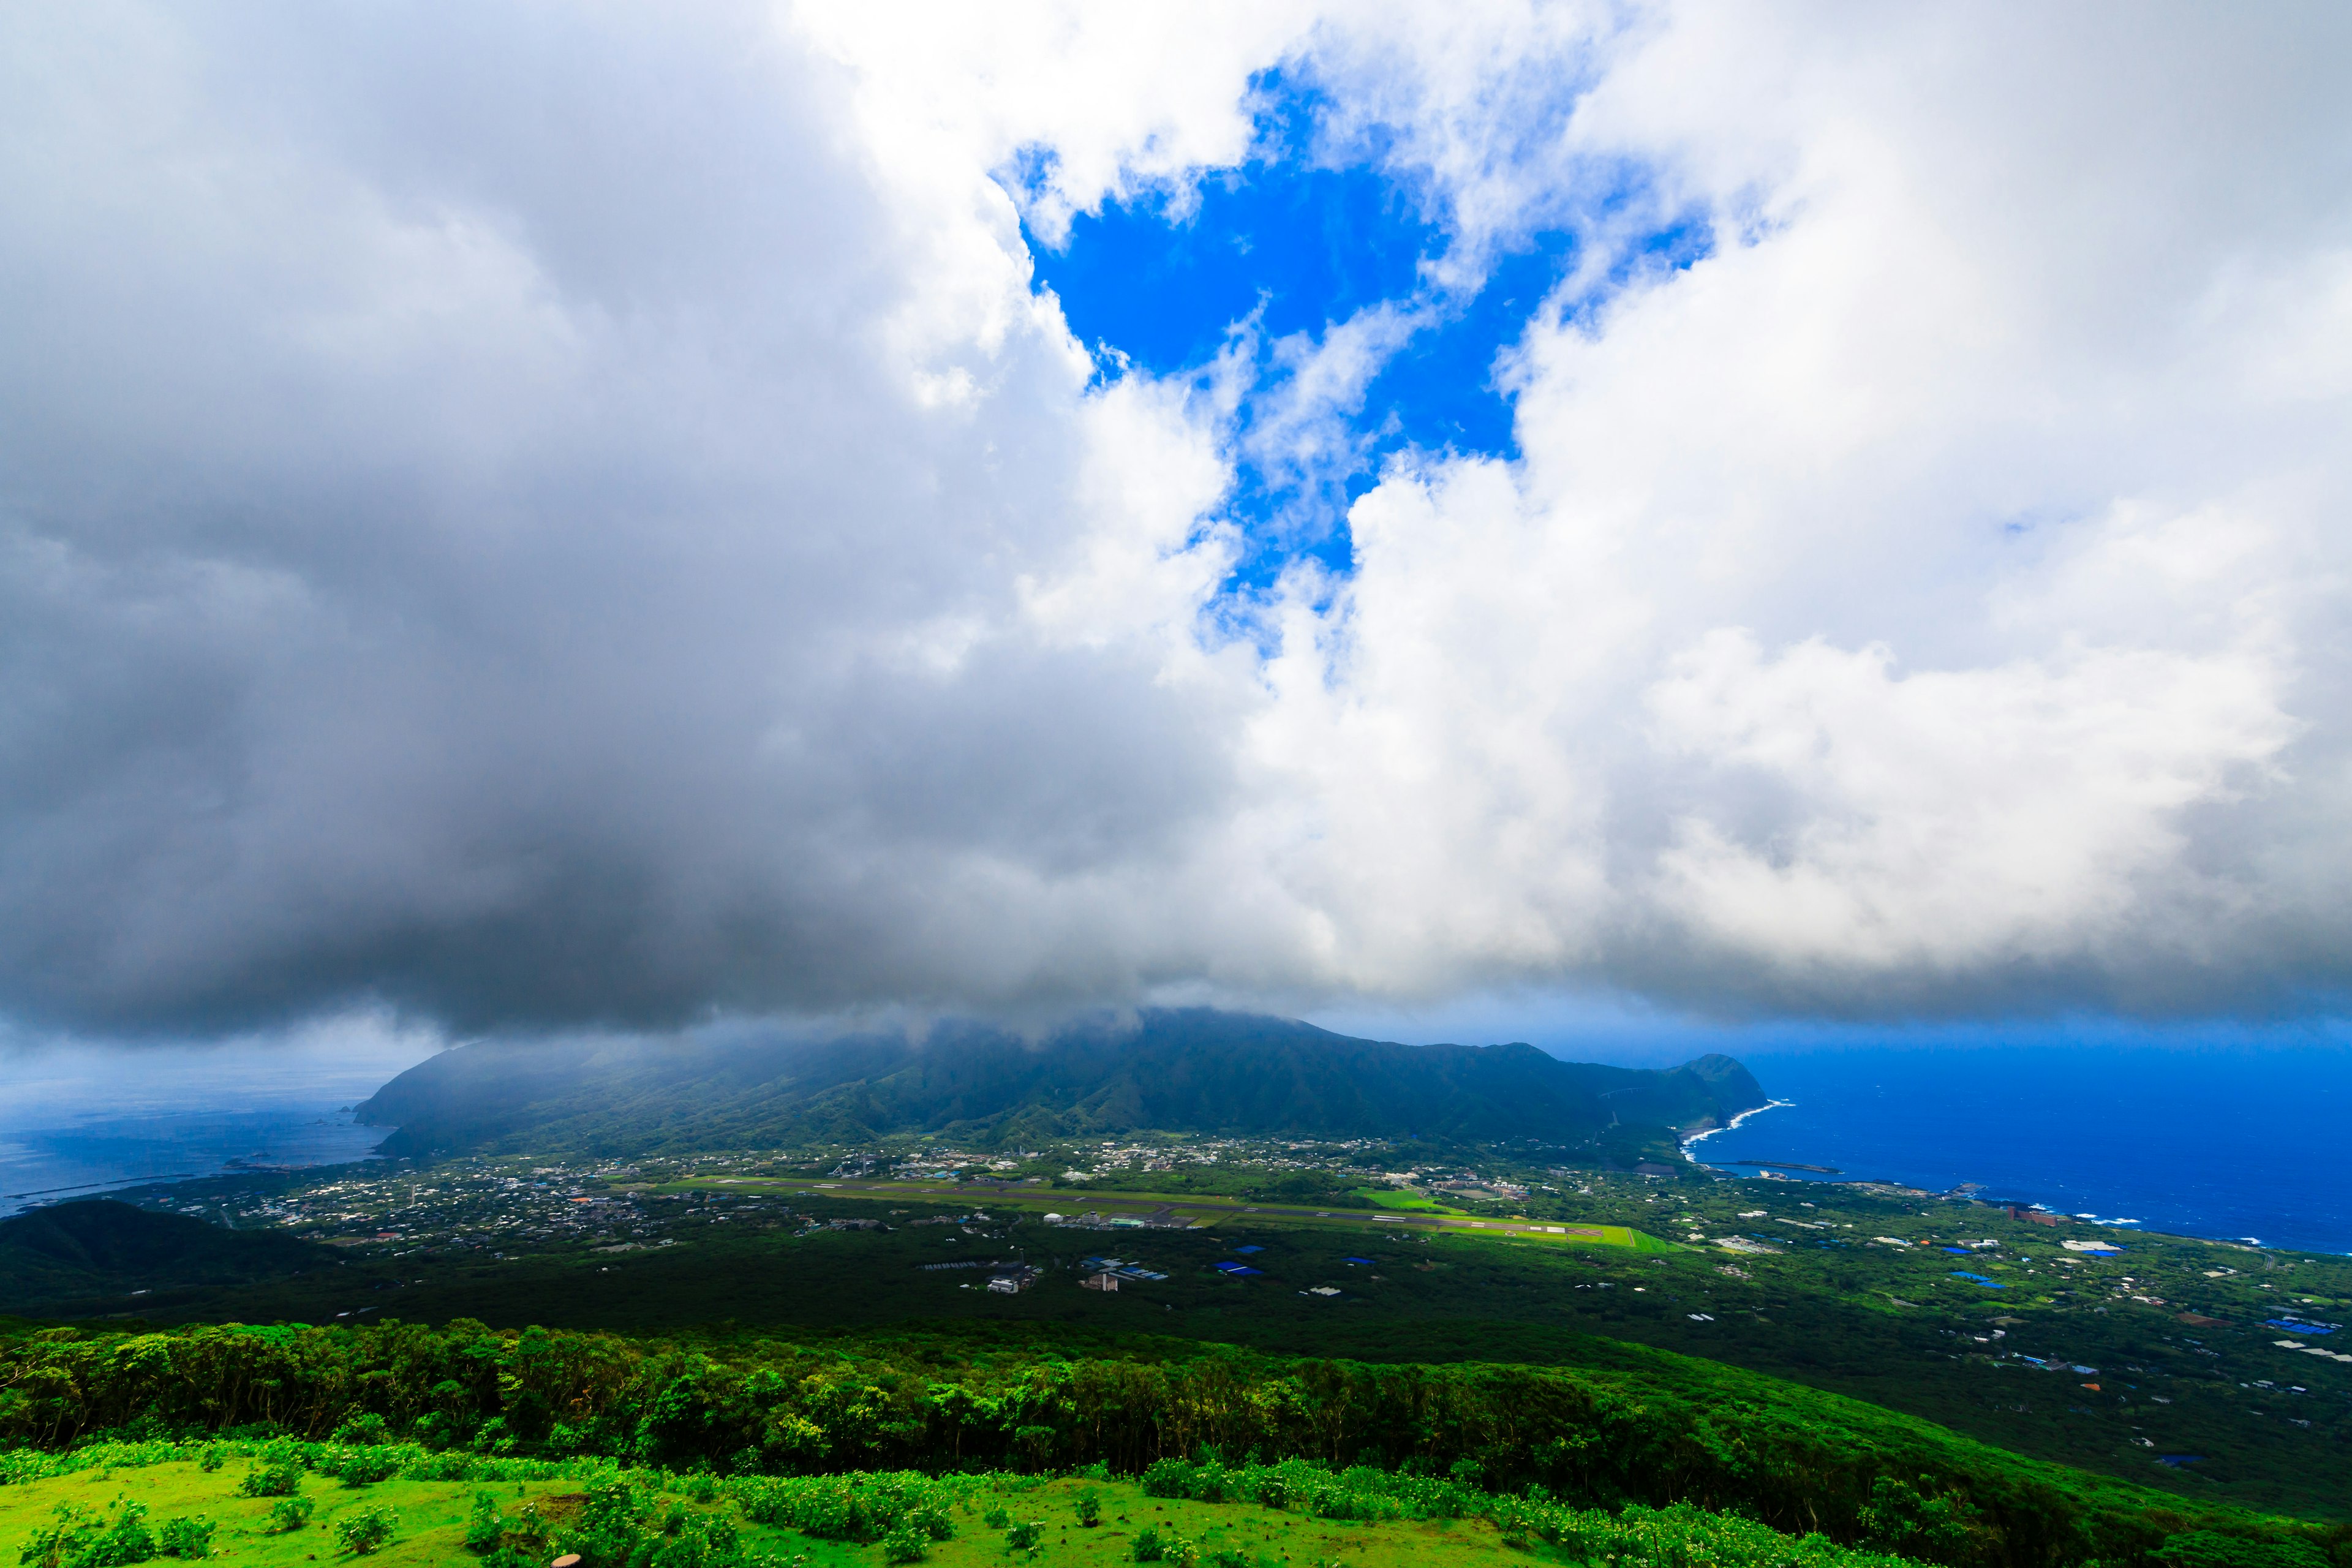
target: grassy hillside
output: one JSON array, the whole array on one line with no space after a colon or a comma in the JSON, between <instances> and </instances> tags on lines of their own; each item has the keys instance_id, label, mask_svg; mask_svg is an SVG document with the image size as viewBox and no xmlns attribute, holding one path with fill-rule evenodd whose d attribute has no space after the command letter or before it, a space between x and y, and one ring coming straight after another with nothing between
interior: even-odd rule
<instances>
[{"instance_id":1,"label":"grassy hillside","mask_svg":"<svg viewBox=\"0 0 2352 1568\"><path fill-rule=\"evenodd\" d=\"M536 1159L454 1161L425 1170L225 1178L170 1189L174 1207L210 1202L224 1222L335 1240L343 1266L255 1284L58 1303L58 1315L246 1321L479 1321L660 1334L728 1322L780 1333L869 1332L907 1322L976 1324L1064 1344L1142 1333L1401 1363L1501 1360L1610 1369L1644 1344L1749 1368L1918 1415L2018 1452L2146 1482L2183 1495L2328 1518L2352 1516L2352 1368L2325 1332L2295 1336L2265 1321L2294 1315L2341 1322L2352 1302L2352 1262L2174 1238L2125 1237L2120 1255L2082 1256L2060 1244L2115 1235L2078 1221L2050 1228L1965 1202L1815 1184L1591 1174L1519 1200L1449 1194L1449 1212L1288 1209L989 1182L772 1181L752 1159L597 1175ZM1116 1295L1081 1289L1087 1257L1132 1258L1160 1279L1129 1278ZM1015 1257L1046 1270L1031 1290L992 1295L982 1264ZM1120 1226L1165 1207L1160 1226ZM1561 1225L1538 1237L1514 1225Z\"/></svg>"},{"instance_id":2,"label":"grassy hillside","mask_svg":"<svg viewBox=\"0 0 2352 1568\"><path fill-rule=\"evenodd\" d=\"M590 1459L551 1462L432 1454L404 1446L205 1445L199 1458L161 1444L108 1451L109 1468L85 1464L54 1473L0 1456L18 1483L0 1490L0 1539L26 1539L33 1563L86 1555L113 1564L144 1560L141 1542L206 1545L250 1568L287 1568L317 1561L320 1546L352 1539L360 1521L382 1521L368 1552L390 1568L489 1562L516 1568L576 1551L592 1568L623 1568L646 1560L679 1568L747 1568L932 1561L949 1568L1049 1556L1056 1563L1275 1568L1283 1563L1481 1565L1532 1553L1572 1560L1714 1563L1725 1568L1905 1568L1902 1558L1784 1535L1748 1521L1686 1508L1600 1512L1486 1493L1465 1482L1292 1465L1229 1470L1179 1466L1139 1481L1100 1475L865 1473L787 1479L684 1476ZM246 1496L238 1483L274 1466L287 1496Z\"/></svg>"},{"instance_id":3,"label":"grassy hillside","mask_svg":"<svg viewBox=\"0 0 2352 1568\"><path fill-rule=\"evenodd\" d=\"M763 1339L652 1341L535 1330L500 1333L462 1321L444 1329L200 1328L168 1334L47 1331L0 1339L0 1440L102 1457L89 1441L237 1436L255 1453L321 1475L471 1479L477 1467L530 1460L555 1468L598 1457L673 1471L726 1474L738 1499L768 1498L771 1517L793 1512L789 1491L749 1478L878 1468L1140 1474L1156 1497L1276 1506L1305 1500L1343 1467L1362 1467L1353 1490L1425 1508L1450 1477L1532 1505L1521 1539L1568 1539L1576 1521L1540 1510L1688 1506L1851 1546L1886 1548L1953 1568L2062 1568L2092 1561L2194 1568L2158 1554L2200 1536L2239 1542L2246 1568L2351 1562L2352 1531L2267 1520L2009 1455L1923 1422L1772 1380L1654 1352L1645 1367L1609 1373L1494 1364L1381 1365L1139 1339L1108 1354L1030 1334L1019 1343L922 1336L798 1343ZM408 1438L412 1450L355 1460L348 1447L311 1447L329 1436ZM20 1485L53 1469L37 1452L0 1465ZM1285 1465L1328 1466L1323 1481Z\"/></svg>"},{"instance_id":4,"label":"grassy hillside","mask_svg":"<svg viewBox=\"0 0 2352 1568\"><path fill-rule=\"evenodd\" d=\"M1356 1039L1286 1020L1192 1009L1147 1011L1130 1026L1109 1020L1072 1026L1039 1042L967 1024L939 1030L921 1043L896 1035L744 1043L479 1043L446 1052L400 1076L360 1108L362 1122L395 1128L386 1152L406 1153L488 1146L610 1154L785 1146L816 1140L863 1143L891 1133L937 1132L1000 1144L1137 1129L1458 1141L1532 1138L1560 1144L1596 1137L1620 1123L1673 1129L1713 1125L1766 1099L1751 1076L1731 1058L1711 1056L1664 1072L1566 1063L1526 1045L1415 1047Z\"/></svg>"}]
</instances>

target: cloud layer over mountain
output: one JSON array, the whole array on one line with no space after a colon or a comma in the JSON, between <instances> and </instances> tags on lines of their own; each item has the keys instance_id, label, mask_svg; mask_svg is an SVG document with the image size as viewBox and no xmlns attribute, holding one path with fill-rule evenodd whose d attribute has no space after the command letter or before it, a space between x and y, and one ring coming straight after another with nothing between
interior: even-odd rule
<instances>
[{"instance_id":1,"label":"cloud layer over mountain","mask_svg":"<svg viewBox=\"0 0 2352 1568\"><path fill-rule=\"evenodd\" d=\"M2352 31L2341 9L1731 7L981 9L469 7L459 13L116 4L12 15L0 65L0 1015L69 1033L232 1032L381 1002L457 1029L560 1027L847 1007L1441 997L1494 984L1620 988L1678 1007L1885 1016L2074 1008L2262 1015L2336 1008L2352 962L2352 734L2343 656L2352 540L2352 137L2337 79ZM1546 226L1578 235L1577 262L1500 361L1520 456L1406 451L1351 505L1347 573L1303 555L1270 591L1232 585L1252 524L1228 504L1238 455L1279 439L1311 457L1381 417L1349 395L1391 343L1369 314L1304 342L1281 419L1242 423L1229 374L1108 374L1033 279L1031 250L1109 195L1184 189L1246 159L1267 71L1312 84L1323 158L1370 161L1455 237L1443 265L1475 269Z\"/></svg>"}]
</instances>

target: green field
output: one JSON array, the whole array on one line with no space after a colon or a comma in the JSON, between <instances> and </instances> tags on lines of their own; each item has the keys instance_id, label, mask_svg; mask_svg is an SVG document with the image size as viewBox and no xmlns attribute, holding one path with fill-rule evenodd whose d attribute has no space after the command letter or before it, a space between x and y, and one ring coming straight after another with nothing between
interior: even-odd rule
<instances>
[{"instance_id":1,"label":"green field","mask_svg":"<svg viewBox=\"0 0 2352 1568\"><path fill-rule=\"evenodd\" d=\"M1392 1187L1360 1187L1353 1190L1354 1194L1364 1199L1377 1208L1406 1212L1459 1214L1465 1212L1444 1205L1419 1193Z\"/></svg>"},{"instance_id":2,"label":"green field","mask_svg":"<svg viewBox=\"0 0 2352 1568\"><path fill-rule=\"evenodd\" d=\"M249 1568L365 1561L390 1568L463 1568L484 1562L541 1563L555 1552L581 1552L589 1568L619 1568L641 1561L709 1568L933 1562L949 1568L1024 1563L1107 1564L1150 1561L1233 1568L1484 1563L1504 1560L1706 1562L1736 1568L1909 1568L1901 1557L1838 1548L1818 1535L1792 1539L1747 1521L1685 1508L1606 1513L1487 1495L1448 1481L1403 1487L1365 1472L1339 1475L1307 1467L1211 1472L1205 1497L1195 1468L1148 1483L1095 1476L861 1474L816 1480L732 1481L609 1466L472 1462L464 1479L426 1479L437 1462L410 1452L403 1473L357 1487L300 1466L293 1499L239 1496L236 1479L261 1462L247 1445L212 1469L183 1457L17 1479L0 1491L0 1541L21 1542L26 1563L70 1564L76 1542L57 1540L57 1528L118 1526L131 1513L151 1535L175 1521L207 1521L211 1558ZM80 1547L83 1559L109 1565L158 1560L152 1542L128 1545L119 1529ZM342 1522L361 1513L386 1519L388 1539L362 1553L343 1542ZM635 1516L620 1532L605 1527L613 1498L626 1498ZM331 1469L349 1454L313 1447L306 1458ZM307 1516L292 1529L271 1516L290 1503ZM0 1466L31 1458L0 1454Z\"/></svg>"},{"instance_id":3,"label":"green field","mask_svg":"<svg viewBox=\"0 0 2352 1568\"><path fill-rule=\"evenodd\" d=\"M1264 1203L1199 1194L1124 1191L1052 1191L1006 1184L740 1176L687 1178L647 1189L665 1194L700 1191L771 1192L807 1197L945 1202L1038 1215L1090 1211L1140 1218L1157 1214L1187 1222L1192 1229L1207 1230L1221 1225L1276 1223L1301 1227L1359 1231L1406 1225L1430 1232L1485 1233L1546 1244L1621 1247L1639 1251L1676 1251L1675 1245L1621 1225L1560 1224L1517 1214L1478 1217L1412 1195L1362 1190L1375 1208L1319 1210L1306 1205Z\"/></svg>"},{"instance_id":4,"label":"green field","mask_svg":"<svg viewBox=\"0 0 2352 1568\"><path fill-rule=\"evenodd\" d=\"M1490 1563L1509 1554L1494 1522L1484 1519L1331 1521L1252 1506L1150 1499L1132 1481L1034 1480L1008 1477L974 1485L949 1514L956 1534L926 1544L927 1560L951 1568L1020 1561L1078 1564L1131 1563L1137 1534L1146 1528L1197 1544L1204 1559L1238 1552L1246 1562L1398 1564ZM184 1515L205 1515L217 1525L213 1556L243 1568L301 1568L313 1563L359 1561L333 1545L333 1523L357 1509L389 1506L399 1518L394 1540L364 1559L383 1568L462 1568L483 1560L464 1542L470 1507L478 1491L493 1490L503 1510L520 1515L527 1507L559 1526L578 1514L583 1480L568 1476L499 1484L394 1479L357 1490L314 1479L304 1491L317 1505L311 1523L290 1533L270 1528L271 1500L236 1497L228 1471L206 1474L190 1461L37 1481L0 1490L0 1543L25 1541L64 1503L110 1514L123 1498L145 1504L152 1522ZM726 1520L738 1531L744 1552L811 1566L880 1563L880 1547L751 1521L726 1500L698 1504L676 1491L654 1489L660 1504ZM983 1513L993 1506L1046 1526L1034 1552L1008 1549L1005 1531L986 1528ZM1103 1507L1099 1524L1090 1529L1076 1521L1076 1502L1088 1489Z\"/></svg>"}]
</instances>

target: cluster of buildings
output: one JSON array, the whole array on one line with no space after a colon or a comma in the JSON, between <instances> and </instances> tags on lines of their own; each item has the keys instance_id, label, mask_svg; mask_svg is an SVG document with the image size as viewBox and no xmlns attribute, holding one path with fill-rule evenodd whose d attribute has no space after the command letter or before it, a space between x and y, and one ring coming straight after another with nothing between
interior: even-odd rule
<instances>
[{"instance_id":1,"label":"cluster of buildings","mask_svg":"<svg viewBox=\"0 0 2352 1568\"><path fill-rule=\"evenodd\" d=\"M1010 1266L998 1265L987 1281L986 1290L998 1294L1017 1294L1031 1289L1043 1275L1044 1271L1035 1266L1024 1263L1016 1263Z\"/></svg>"},{"instance_id":2,"label":"cluster of buildings","mask_svg":"<svg viewBox=\"0 0 2352 1568\"><path fill-rule=\"evenodd\" d=\"M1083 1273L1079 1283L1083 1289L1113 1293L1118 1289L1122 1279L1139 1281L1161 1281L1170 1278L1167 1274L1148 1268L1139 1262L1112 1257L1097 1256L1080 1259L1079 1267Z\"/></svg>"}]
</instances>

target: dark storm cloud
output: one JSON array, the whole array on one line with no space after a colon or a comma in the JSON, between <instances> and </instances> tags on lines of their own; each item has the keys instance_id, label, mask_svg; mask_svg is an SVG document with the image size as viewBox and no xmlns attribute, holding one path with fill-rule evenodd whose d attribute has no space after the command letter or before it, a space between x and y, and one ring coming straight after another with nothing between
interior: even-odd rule
<instances>
[{"instance_id":1,"label":"dark storm cloud","mask_svg":"<svg viewBox=\"0 0 2352 1568\"><path fill-rule=\"evenodd\" d=\"M896 256L901 228L839 132L843 83L745 10L666 16L489 6L440 18L304 7L60 15L15 55L5 293L0 589L0 994L21 1017L80 1028L227 1027L375 996L458 1025L681 1018L722 1006L824 1005L894 991L1020 989L1032 960L1020 935L940 931L941 884L993 859L1042 878L1146 854L1222 787L1203 715L1131 650L1057 650L999 637L1016 571L1048 559L1069 531L1074 447L1067 364L1018 338L992 363L998 395L972 408L924 409L877 341L923 281ZM983 629L946 657L908 650L936 621Z\"/></svg>"}]
</instances>

